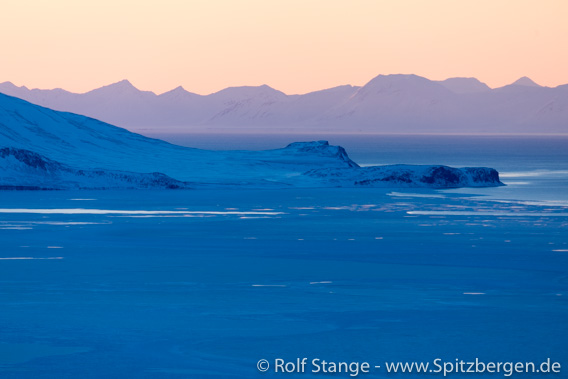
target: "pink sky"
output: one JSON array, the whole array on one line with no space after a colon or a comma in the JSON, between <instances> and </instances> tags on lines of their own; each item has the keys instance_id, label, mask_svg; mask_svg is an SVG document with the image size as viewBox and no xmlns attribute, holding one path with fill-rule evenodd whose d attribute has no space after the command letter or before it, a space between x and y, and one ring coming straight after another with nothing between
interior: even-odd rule
<instances>
[{"instance_id":1,"label":"pink sky","mask_svg":"<svg viewBox=\"0 0 568 379\"><path fill-rule=\"evenodd\" d=\"M207 94L229 86L266 84L290 94L307 92L343 84L362 85L378 74L413 73L435 80L458 76L476 77L492 87L502 86L526 75L542 85L553 86L568 83L568 21L568 1L562 0L349 0L192 0L132 1L110 0L22 0L6 0L1 5L0 38L3 53L0 62L0 80L30 87L49 88L60 87L76 92L82 92L127 78L139 88L160 93L181 85L189 91Z\"/></svg>"}]
</instances>

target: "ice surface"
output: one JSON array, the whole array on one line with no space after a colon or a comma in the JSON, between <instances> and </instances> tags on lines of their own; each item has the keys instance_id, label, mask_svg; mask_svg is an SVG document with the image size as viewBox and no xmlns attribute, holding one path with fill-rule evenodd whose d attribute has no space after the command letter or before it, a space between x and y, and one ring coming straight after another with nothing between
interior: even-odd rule
<instances>
[{"instance_id":1,"label":"ice surface","mask_svg":"<svg viewBox=\"0 0 568 379\"><path fill-rule=\"evenodd\" d=\"M84 213L1 213L0 220L12 224L33 223L33 230L0 230L0 269L0 348L12 355L0 357L0 376L24 378L83 377L134 377L257 378L256 361L263 359L306 357L383 363L391 360L472 359L476 357L488 361L539 361L548 358L564 363L567 352L568 239L566 217L556 217L553 213L568 213L568 208L526 204L515 204L522 217L501 217L492 213L510 212L511 204L427 189L398 190L398 197L381 188L172 191L93 191L3 192L0 201L1 209L76 209L76 198L93 198L93 209L170 212L183 208L190 212L215 211L206 218L125 218L112 214ZM266 219L243 219L225 209L238 208L240 213L267 208L283 214ZM465 211L440 218L423 213L405 219L408 212Z\"/></svg>"}]
</instances>

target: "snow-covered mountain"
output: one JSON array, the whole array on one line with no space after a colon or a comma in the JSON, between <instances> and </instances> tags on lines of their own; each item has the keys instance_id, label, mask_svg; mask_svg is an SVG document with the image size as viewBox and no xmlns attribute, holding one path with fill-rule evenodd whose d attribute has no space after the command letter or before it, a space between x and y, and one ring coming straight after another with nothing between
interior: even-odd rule
<instances>
[{"instance_id":1,"label":"snow-covered mountain","mask_svg":"<svg viewBox=\"0 0 568 379\"><path fill-rule=\"evenodd\" d=\"M48 90L29 89L25 87L18 87L9 82L0 83L0 93L20 98L35 104L56 110L81 114L135 130L139 129L171 127L177 128L222 126L223 127L282 125L297 124L316 117L334 105L342 102L352 94L357 87L344 86L302 95L289 96L266 85L255 87L231 87L206 96L197 95L179 87L159 95L146 91L139 91L127 79L80 95L60 89Z\"/></svg>"},{"instance_id":2,"label":"snow-covered mountain","mask_svg":"<svg viewBox=\"0 0 568 379\"><path fill-rule=\"evenodd\" d=\"M61 89L41 90L18 87L9 82L0 83L0 92L49 108L81 114L135 131L154 130L198 131L220 129L239 131L250 129L266 131L308 131L437 133L568 133L568 86L543 87L524 77L507 86L493 89L474 78L452 78L442 81L434 81L414 75L379 75L362 87L342 86L301 95L287 95L266 85L255 87L233 87L205 96L189 92L180 87L159 95L152 92L139 90L126 80L81 94L74 94Z\"/></svg>"},{"instance_id":3,"label":"snow-covered mountain","mask_svg":"<svg viewBox=\"0 0 568 379\"><path fill-rule=\"evenodd\" d=\"M511 85L515 85L533 87L542 87L539 85L531 79L525 76L523 76L511 84Z\"/></svg>"},{"instance_id":4,"label":"snow-covered mountain","mask_svg":"<svg viewBox=\"0 0 568 379\"><path fill-rule=\"evenodd\" d=\"M326 112L319 120L319 124L340 126L345 125L350 125L361 130L388 131L398 131L409 126L419 128L425 125L437 125L447 109L455 107L454 102L455 96L452 92L440 84L415 75L379 75L364 86L358 89L348 100Z\"/></svg>"},{"instance_id":5,"label":"snow-covered mountain","mask_svg":"<svg viewBox=\"0 0 568 379\"><path fill-rule=\"evenodd\" d=\"M445 80L437 82L439 83L451 91L457 94L472 93L487 92L492 89L484 83L475 78L460 78L449 78Z\"/></svg>"},{"instance_id":6,"label":"snow-covered mountain","mask_svg":"<svg viewBox=\"0 0 568 379\"><path fill-rule=\"evenodd\" d=\"M362 131L378 132L419 133L568 133L568 86L560 86L553 88L526 85L527 80L521 80L522 85L515 83L501 88L484 90L472 81L452 80L444 82L436 82L414 75L380 75L358 90L348 101L326 113L320 120L321 125L335 125L336 129L357 128ZM460 83L459 90L456 83Z\"/></svg>"},{"instance_id":7,"label":"snow-covered mountain","mask_svg":"<svg viewBox=\"0 0 568 379\"><path fill-rule=\"evenodd\" d=\"M440 166L385 166L378 168L362 168L350 159L344 149L338 146L331 146L325 141L291 143L285 148L266 151L210 151L188 148L145 137L91 118L41 107L17 98L0 94L0 189L165 188L234 187L274 187L383 186L414 186L442 188L468 186L495 186L501 184L496 171L488 168L466 169L453 169Z\"/></svg>"}]
</instances>

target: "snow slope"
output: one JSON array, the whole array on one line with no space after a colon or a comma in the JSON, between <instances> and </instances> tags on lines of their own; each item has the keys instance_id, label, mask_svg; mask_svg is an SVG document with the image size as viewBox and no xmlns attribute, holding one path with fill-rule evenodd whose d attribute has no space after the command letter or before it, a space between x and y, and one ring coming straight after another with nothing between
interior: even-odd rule
<instances>
[{"instance_id":1,"label":"snow slope","mask_svg":"<svg viewBox=\"0 0 568 379\"><path fill-rule=\"evenodd\" d=\"M21 149L9 148L0 148L0 190L41 190L64 189L135 189L139 188L154 189L174 189L189 188L187 184L176 180L160 173L153 173L149 174L100 169L96 170L75 169L30 151Z\"/></svg>"},{"instance_id":2,"label":"snow slope","mask_svg":"<svg viewBox=\"0 0 568 379\"><path fill-rule=\"evenodd\" d=\"M287 95L266 85L254 87L233 87L205 96L189 92L180 87L159 95L152 92L139 90L126 80L81 94L74 94L61 89L47 90L30 89L7 82L0 84L0 92L27 100L35 104L58 110L82 114L133 130L153 129L185 131L200 131L214 129L281 131L340 131L427 133L566 133L568 122L568 86L543 87L524 77L507 86L494 89L474 78L450 78L443 81L434 81L414 75L379 75L362 87L342 86L301 95Z\"/></svg>"},{"instance_id":3,"label":"snow slope","mask_svg":"<svg viewBox=\"0 0 568 379\"><path fill-rule=\"evenodd\" d=\"M281 187L298 186L305 187L354 186L366 181L371 185L415 185L441 188L463 186L499 185L498 175L494 170L479 168L485 174L477 181L471 178L472 172L461 170L459 175L465 175L468 179L456 181L445 172L433 170L434 181L425 181L423 172L428 166L404 166L404 172L417 173L410 176L411 183L385 180L383 174L385 167L379 169L367 168L363 169L350 159L342 147L329 145L326 141L304 142L293 143L284 148L266 151L209 151L182 147L142 136L97 120L74 114L56 111L34 105L20 99L0 94L0 166L2 172L0 185L7 187L70 188L169 188L210 186L237 187ZM319 170L332 170L348 180L337 181L337 174L328 175ZM394 166L388 170L400 171L400 167Z\"/></svg>"}]
</instances>

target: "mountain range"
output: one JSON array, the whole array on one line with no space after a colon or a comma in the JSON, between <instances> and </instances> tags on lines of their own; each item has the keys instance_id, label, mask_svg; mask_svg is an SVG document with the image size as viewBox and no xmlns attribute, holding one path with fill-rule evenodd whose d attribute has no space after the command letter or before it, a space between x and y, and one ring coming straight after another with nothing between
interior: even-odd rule
<instances>
[{"instance_id":1,"label":"mountain range","mask_svg":"<svg viewBox=\"0 0 568 379\"><path fill-rule=\"evenodd\" d=\"M9 82L0 83L0 92L52 109L85 115L135 131L168 131L185 132L213 130L280 132L293 131L298 132L325 131L334 132L405 133L533 133L537 134L556 133L568 133L568 85L544 87L525 77L503 87L492 89L475 78L452 78L442 81L433 81L419 76L398 74L394 75L379 75L361 87L346 85L300 95L289 95L265 85L254 87L231 87L209 95L198 95L179 87L159 95L149 91L141 91L125 80L84 93L78 94L59 89L45 90L19 87Z\"/></svg>"},{"instance_id":2,"label":"mountain range","mask_svg":"<svg viewBox=\"0 0 568 379\"><path fill-rule=\"evenodd\" d=\"M494 186L501 185L497 171L489 168L454 168L443 166L397 166L361 167L351 160L342 147L329 145L326 141L297 142L280 149L261 151L210 151L178 146L159 140L145 137L95 119L71 113L51 110L14 97L0 94L0 189L117 189L156 188L160 189L197 188L243 188L334 187L387 187L392 186L441 188L471 186Z\"/></svg>"}]
</instances>

